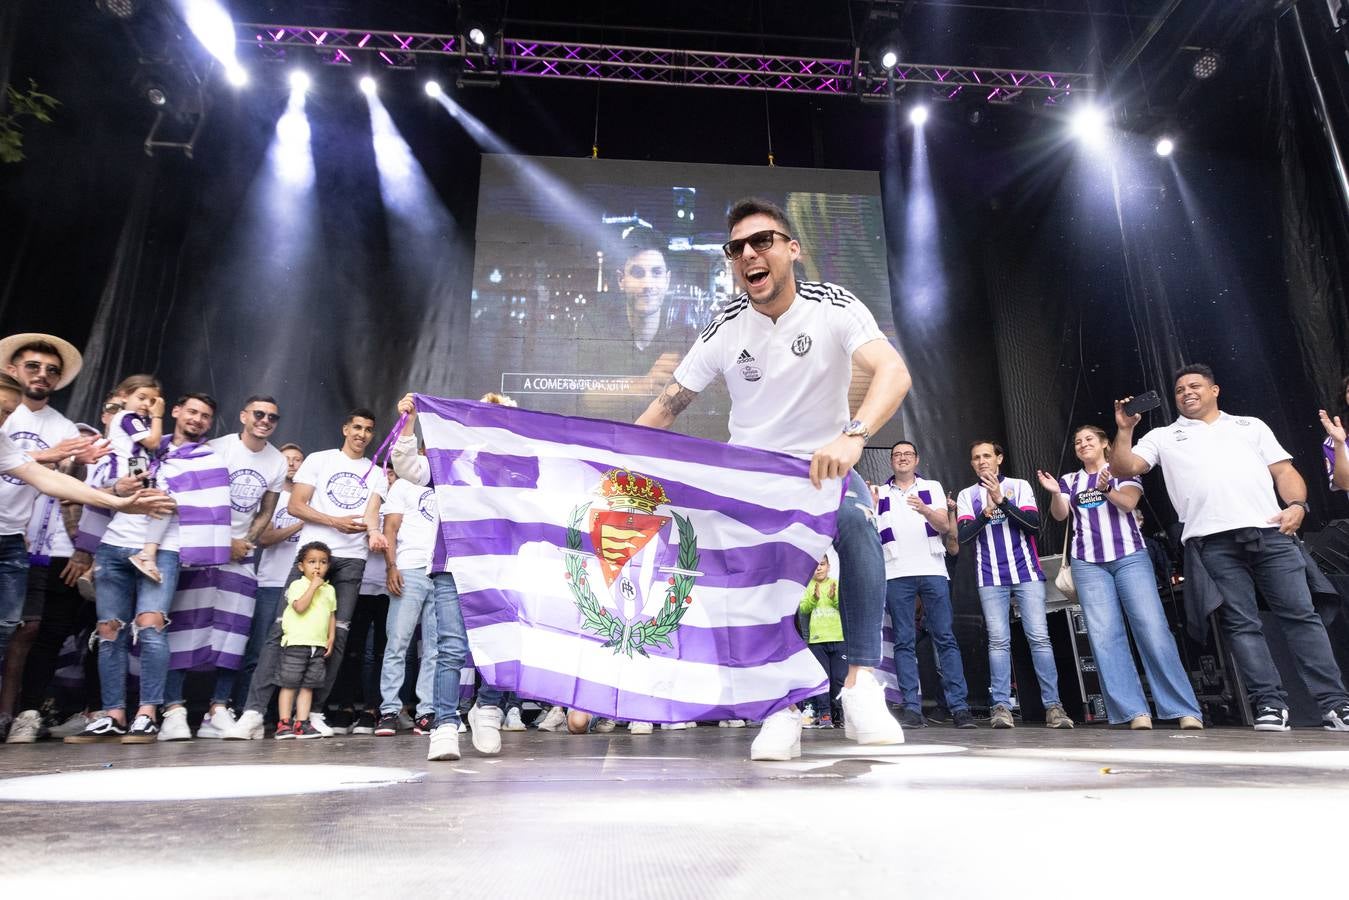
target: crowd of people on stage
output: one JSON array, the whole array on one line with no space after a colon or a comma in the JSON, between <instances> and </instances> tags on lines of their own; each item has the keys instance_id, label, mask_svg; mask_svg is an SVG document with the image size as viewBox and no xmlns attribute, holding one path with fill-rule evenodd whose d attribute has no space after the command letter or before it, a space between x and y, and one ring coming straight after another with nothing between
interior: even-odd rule
<instances>
[{"instance_id":1,"label":"crowd of people on stage","mask_svg":"<svg viewBox=\"0 0 1349 900\"><path fill-rule=\"evenodd\" d=\"M79 373L81 356L71 344L50 334L15 334L0 341L0 731L9 743L31 743L49 734L76 743L192 740L185 679L190 671L209 682L209 704L194 736L204 738L302 740L338 733L432 735L430 759L457 759L461 698L471 701L465 719L478 753L499 753L502 732L526 729L521 700L482 684L473 698L465 627L457 606L452 560L432 560L439 518L426 457L419 453L411 394L399 404L405 425L392 443L388 468L378 470L368 454L381 418L363 407L344 416L339 447L308 451L293 443L276 444L283 412L271 396L254 394L238 405L237 424L217 427L234 414L206 393L184 393L170 403L156 377L132 374L105 397L100 427L73 423L50 404ZM1204 728L1203 714L1166 618L1136 510L1143 492L1139 476L1161 466L1170 500L1183 524L1187 574L1209 592L1194 602L1215 614L1254 707L1256 730L1287 731L1289 703L1261 628L1256 589L1282 626L1299 675L1321 709L1325 728L1349 732L1349 699L1322 620L1312 607L1308 561L1295 537L1307 512L1306 485L1266 424L1220 411L1215 374L1202 364L1182 367L1174 381L1176 422L1155 428L1134 442L1139 416L1116 404L1114 441L1103 428L1087 424L1071 434L1079 469L1034 473L1034 482L1004 473L1005 448L992 438L970 444L973 483L953 495L920 472L920 448L908 439L890 448L891 477L867 496L845 453L817 454L811 472L851 479L839 512L841 584L824 559L809 582L799 608L801 633L829 677L804 719L795 710L773 713L751 755L757 760L798 756L801 725L844 727L862 743L898 743L898 729L924 726L915 644L918 616L932 639L941 685L941 704L957 728L978 728L954 634L947 558L972 552L987 635L992 728L1013 728L1011 606L1018 608L1044 709L1046 726L1062 730L1074 725L1057 691L1060 683L1046 620L1046 584L1035 537L1042 527L1036 485L1049 497L1048 514L1069 522L1066 555L1097 665L1109 721L1133 729L1153 728L1153 713L1183 729ZM726 346L699 346L638 423L666 427L742 340L730 325L716 338ZM814 303L805 308L822 316L850 317L836 358L821 350L810 364L829 367L846 392L849 345L876 349L878 332L847 295L830 285L796 285ZM727 258L744 266L751 286L784 244L796 244L784 231L762 229L727 243ZM879 621L883 603L892 619L898 726L878 700L880 629L859 636L859 621ZM652 724L603 719L543 704L535 724L544 730L651 733ZM884 588L869 589L876 597L839 596L857 560L842 541L875 546L884 560ZM1334 490L1349 489L1349 453L1342 418L1321 413L1327 474ZM821 447L837 426L768 439ZM869 436L865 422L854 420L824 449ZM744 214L790 228L770 204ZM1130 648L1131 633L1153 697L1150 707ZM888 356L875 357L876 384L887 382ZM860 618L863 600L877 608L874 620ZM275 695L279 717L268 727L267 713ZM483 401L515 405L494 393Z\"/></svg>"}]
</instances>

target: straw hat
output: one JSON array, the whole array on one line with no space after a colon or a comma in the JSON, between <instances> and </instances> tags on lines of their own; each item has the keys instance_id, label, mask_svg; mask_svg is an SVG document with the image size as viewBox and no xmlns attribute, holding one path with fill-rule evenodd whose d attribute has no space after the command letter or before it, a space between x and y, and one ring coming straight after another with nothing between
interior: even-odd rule
<instances>
[{"instance_id":1,"label":"straw hat","mask_svg":"<svg viewBox=\"0 0 1349 900\"><path fill-rule=\"evenodd\" d=\"M44 342L56 347L62 361L62 377L52 390L59 390L70 384L78 375L82 366L82 355L70 342L50 334L36 333L20 333L3 338L0 342L0 366L8 366L18 349L26 344L37 342Z\"/></svg>"}]
</instances>

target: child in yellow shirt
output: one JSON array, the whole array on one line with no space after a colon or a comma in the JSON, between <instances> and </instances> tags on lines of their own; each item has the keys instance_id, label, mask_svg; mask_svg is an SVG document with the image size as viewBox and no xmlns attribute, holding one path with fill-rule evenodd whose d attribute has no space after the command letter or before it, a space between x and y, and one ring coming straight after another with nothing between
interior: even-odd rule
<instances>
[{"instance_id":1,"label":"child in yellow shirt","mask_svg":"<svg viewBox=\"0 0 1349 900\"><path fill-rule=\"evenodd\" d=\"M323 687L326 671L326 658L331 654L336 630L336 597L334 588L325 580L331 557L331 550L322 542L309 542L299 550L295 561L299 576L290 583L286 592L287 605L282 617L282 656L280 668L278 705L280 717L274 739L314 739L322 736L309 721L314 689Z\"/></svg>"}]
</instances>

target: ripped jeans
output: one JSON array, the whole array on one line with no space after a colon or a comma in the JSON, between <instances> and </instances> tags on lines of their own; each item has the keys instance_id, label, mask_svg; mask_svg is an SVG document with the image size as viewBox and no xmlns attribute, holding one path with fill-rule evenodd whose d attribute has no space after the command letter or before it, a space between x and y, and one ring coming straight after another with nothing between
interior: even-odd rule
<instances>
[{"instance_id":1,"label":"ripped jeans","mask_svg":"<svg viewBox=\"0 0 1349 900\"><path fill-rule=\"evenodd\" d=\"M161 628L138 628L133 621L143 613L159 613L168 621L168 613L178 580L179 552L159 549L155 563L164 580L158 585L142 575L128 560L142 549L100 544L94 556L94 569L97 619L99 623L116 621L121 626L112 640L99 636L98 664L104 711L126 710L126 689L130 651L133 640L139 646L140 680L139 701L141 705L160 705L163 701L170 654L167 636Z\"/></svg>"}]
</instances>

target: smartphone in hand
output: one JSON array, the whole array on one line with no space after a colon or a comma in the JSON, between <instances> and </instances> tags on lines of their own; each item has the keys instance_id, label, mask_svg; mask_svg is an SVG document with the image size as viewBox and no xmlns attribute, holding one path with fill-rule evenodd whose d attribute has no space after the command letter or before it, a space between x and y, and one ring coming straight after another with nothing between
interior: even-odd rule
<instances>
[{"instance_id":1,"label":"smartphone in hand","mask_svg":"<svg viewBox=\"0 0 1349 900\"><path fill-rule=\"evenodd\" d=\"M1131 416L1140 414L1161 407L1162 401L1157 391L1153 390L1133 397L1122 407L1125 414Z\"/></svg>"}]
</instances>

